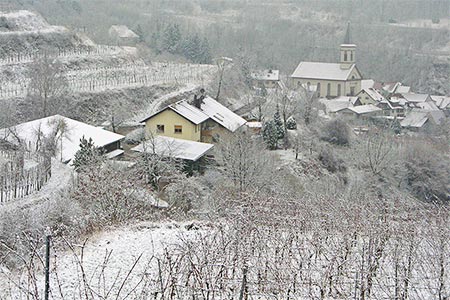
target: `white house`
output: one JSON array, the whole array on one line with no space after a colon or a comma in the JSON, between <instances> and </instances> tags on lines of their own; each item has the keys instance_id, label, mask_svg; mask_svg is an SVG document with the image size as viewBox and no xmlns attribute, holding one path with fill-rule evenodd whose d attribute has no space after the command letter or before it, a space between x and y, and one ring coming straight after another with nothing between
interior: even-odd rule
<instances>
[{"instance_id":1,"label":"white house","mask_svg":"<svg viewBox=\"0 0 450 300\"><path fill-rule=\"evenodd\" d=\"M124 154L121 148L121 142L124 138L124 136L81 122L59 115L52 116L24 123L8 128L0 129L0 137L14 144L23 146L30 150L38 150L42 148L44 139L49 138L53 138L56 142L56 157L65 163L70 162L80 148L80 141L83 137L86 139L91 139L96 147L102 150L106 157L110 158Z\"/></svg>"}]
</instances>

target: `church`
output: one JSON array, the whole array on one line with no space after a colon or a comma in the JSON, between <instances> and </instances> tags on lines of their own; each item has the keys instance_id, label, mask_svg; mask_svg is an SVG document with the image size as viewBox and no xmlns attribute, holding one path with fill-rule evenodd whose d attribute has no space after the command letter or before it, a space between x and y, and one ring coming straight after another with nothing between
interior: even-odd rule
<instances>
[{"instance_id":1,"label":"church","mask_svg":"<svg viewBox=\"0 0 450 300\"><path fill-rule=\"evenodd\" d=\"M316 86L317 96L322 97L333 98L341 96L354 96L361 91L361 84L362 76L356 65L356 45L352 43L351 39L350 24L348 24L347 31L345 36L344 43L340 45L340 63L308 62L301 62L290 77L297 86L308 85Z\"/></svg>"}]
</instances>

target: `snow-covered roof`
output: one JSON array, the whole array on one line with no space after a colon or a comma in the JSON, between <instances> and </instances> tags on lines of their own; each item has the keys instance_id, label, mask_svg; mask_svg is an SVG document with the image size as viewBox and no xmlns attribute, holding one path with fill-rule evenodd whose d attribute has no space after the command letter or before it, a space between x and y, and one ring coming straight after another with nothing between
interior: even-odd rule
<instances>
[{"instance_id":1,"label":"snow-covered roof","mask_svg":"<svg viewBox=\"0 0 450 300\"><path fill-rule=\"evenodd\" d=\"M268 70L264 70L256 71L251 74L251 77L256 80L267 80L278 81L279 79L279 70L274 70L270 69Z\"/></svg>"},{"instance_id":2,"label":"snow-covered roof","mask_svg":"<svg viewBox=\"0 0 450 300\"><path fill-rule=\"evenodd\" d=\"M404 93L410 93L411 91L411 87L409 86L404 86L400 84L399 86L398 84L396 91L395 89L395 93L403 94Z\"/></svg>"},{"instance_id":3,"label":"snow-covered roof","mask_svg":"<svg viewBox=\"0 0 450 300\"><path fill-rule=\"evenodd\" d=\"M401 85L401 83L399 82L391 82L389 83L381 83L380 86L382 89L392 94L393 93L395 92L399 85Z\"/></svg>"},{"instance_id":4,"label":"snow-covered roof","mask_svg":"<svg viewBox=\"0 0 450 300\"><path fill-rule=\"evenodd\" d=\"M430 111L435 111L439 110L438 106L433 102L416 102L418 103L414 103L414 107L419 108L423 110Z\"/></svg>"},{"instance_id":5,"label":"snow-covered roof","mask_svg":"<svg viewBox=\"0 0 450 300\"><path fill-rule=\"evenodd\" d=\"M83 136L87 139L92 138L94 145L99 148L106 146L124 139L124 136L93 126L59 115L56 115L24 123L8 128L0 129L0 137L8 136L8 140L13 143L17 142L17 139L12 136L9 132L14 132L20 140L28 145L36 145L38 138L38 132L42 133L40 139L44 136L47 137L54 133L55 127L64 122L66 126L65 132L62 138L58 143L57 151L58 151L57 157L61 159L64 163L72 160L75 154L79 149L80 140L81 140Z\"/></svg>"},{"instance_id":6,"label":"snow-covered roof","mask_svg":"<svg viewBox=\"0 0 450 300\"><path fill-rule=\"evenodd\" d=\"M205 121L210 117L202 111L196 107L190 104L186 101L182 100L170 105L169 104L169 108L181 115L195 124L199 124Z\"/></svg>"},{"instance_id":7,"label":"snow-covered roof","mask_svg":"<svg viewBox=\"0 0 450 300\"><path fill-rule=\"evenodd\" d=\"M402 94L401 94L403 98L407 100L409 102L425 102L430 99L430 96L427 94L422 94L408 93L404 93Z\"/></svg>"},{"instance_id":8,"label":"snow-covered roof","mask_svg":"<svg viewBox=\"0 0 450 300\"><path fill-rule=\"evenodd\" d=\"M348 109L353 112L359 115L362 114L370 113L375 112L382 111L382 109L371 104L367 105L365 105L350 107Z\"/></svg>"},{"instance_id":9,"label":"snow-covered roof","mask_svg":"<svg viewBox=\"0 0 450 300\"><path fill-rule=\"evenodd\" d=\"M241 117L230 110L209 96L202 99L201 110L212 119L230 131L234 132L246 123L246 120Z\"/></svg>"},{"instance_id":10,"label":"snow-covered roof","mask_svg":"<svg viewBox=\"0 0 450 300\"><path fill-rule=\"evenodd\" d=\"M170 105L146 118L141 122L145 122L154 116L168 109L171 109L188 120L197 125L202 123L209 119L216 121L216 122L232 132L235 131L246 123L246 120L233 112L212 98L208 96L202 99L202 103L200 109L189 103L186 100L182 100Z\"/></svg>"},{"instance_id":11,"label":"snow-covered roof","mask_svg":"<svg viewBox=\"0 0 450 300\"><path fill-rule=\"evenodd\" d=\"M169 109L177 113L191 122L197 125L202 123L208 119L209 119L209 116L194 106L190 104L185 100L181 100L164 108L164 109L158 111L140 122L145 122L153 117L166 110Z\"/></svg>"},{"instance_id":12,"label":"snow-covered roof","mask_svg":"<svg viewBox=\"0 0 450 300\"><path fill-rule=\"evenodd\" d=\"M431 99L435 102L436 106L440 108L441 109L445 109L450 106L450 97L448 96L442 96L430 95Z\"/></svg>"},{"instance_id":13,"label":"snow-covered roof","mask_svg":"<svg viewBox=\"0 0 450 300\"><path fill-rule=\"evenodd\" d=\"M353 106L352 102L350 100L346 99L335 99L329 100L325 98L319 99L319 100L325 107L326 114L327 113L335 113L345 109Z\"/></svg>"},{"instance_id":14,"label":"snow-covered roof","mask_svg":"<svg viewBox=\"0 0 450 300\"><path fill-rule=\"evenodd\" d=\"M262 122L254 121L250 122L247 122L246 125L247 127L252 128L261 128L263 127Z\"/></svg>"},{"instance_id":15,"label":"snow-covered roof","mask_svg":"<svg viewBox=\"0 0 450 300\"><path fill-rule=\"evenodd\" d=\"M425 112L412 111L408 113L408 114L400 123L402 127L408 127L421 128L428 120L428 114Z\"/></svg>"},{"instance_id":16,"label":"snow-covered roof","mask_svg":"<svg viewBox=\"0 0 450 300\"><path fill-rule=\"evenodd\" d=\"M330 80L347 80L352 71L355 69L356 65L354 64L348 69L342 69L341 64L337 63L332 63L310 62L301 62L291 76L293 78L317 79Z\"/></svg>"},{"instance_id":17,"label":"snow-covered roof","mask_svg":"<svg viewBox=\"0 0 450 300\"><path fill-rule=\"evenodd\" d=\"M144 153L153 153L157 155L167 157L171 157L185 160L196 161L206 154L208 151L214 147L214 145L206 143L203 143L186 140L162 136L157 136L150 140L146 141L131 149L133 151Z\"/></svg>"},{"instance_id":18,"label":"snow-covered roof","mask_svg":"<svg viewBox=\"0 0 450 300\"><path fill-rule=\"evenodd\" d=\"M354 96L340 96L338 97L333 99L333 100L344 101L350 102L351 104L355 105L359 98L360 97Z\"/></svg>"},{"instance_id":19,"label":"snow-covered roof","mask_svg":"<svg viewBox=\"0 0 450 300\"><path fill-rule=\"evenodd\" d=\"M374 88L375 84L375 81L371 79L367 79L365 80L361 80L361 89L363 89Z\"/></svg>"},{"instance_id":20,"label":"snow-covered roof","mask_svg":"<svg viewBox=\"0 0 450 300\"><path fill-rule=\"evenodd\" d=\"M381 95L378 91L373 88L365 88L367 89L363 89L360 93L364 92L371 98L375 101L379 102L385 99L383 95Z\"/></svg>"},{"instance_id":21,"label":"snow-covered roof","mask_svg":"<svg viewBox=\"0 0 450 300\"><path fill-rule=\"evenodd\" d=\"M439 110L435 110L428 112L428 116L432 119L435 124L440 125L441 123L446 117L444 112Z\"/></svg>"},{"instance_id":22,"label":"snow-covered roof","mask_svg":"<svg viewBox=\"0 0 450 300\"><path fill-rule=\"evenodd\" d=\"M123 25L113 25L112 27L111 25L110 31L114 31L117 35L118 37L125 38L138 38L138 35L128 28L127 26Z\"/></svg>"}]
</instances>

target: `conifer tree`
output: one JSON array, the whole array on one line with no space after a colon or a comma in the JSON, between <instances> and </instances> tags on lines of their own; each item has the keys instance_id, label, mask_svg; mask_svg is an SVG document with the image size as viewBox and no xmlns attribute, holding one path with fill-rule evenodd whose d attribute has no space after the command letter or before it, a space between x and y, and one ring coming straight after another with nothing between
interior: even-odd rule
<instances>
[{"instance_id":1,"label":"conifer tree","mask_svg":"<svg viewBox=\"0 0 450 300\"><path fill-rule=\"evenodd\" d=\"M280 139L284 138L285 134L283 123L281 118L279 110L279 106L277 104L277 107L273 120L278 139Z\"/></svg>"},{"instance_id":2,"label":"conifer tree","mask_svg":"<svg viewBox=\"0 0 450 300\"><path fill-rule=\"evenodd\" d=\"M264 125L263 132L263 138L265 142L270 150L274 150L277 149L278 141L278 133L276 127L276 126L273 120L269 120L271 121L267 121Z\"/></svg>"},{"instance_id":3,"label":"conifer tree","mask_svg":"<svg viewBox=\"0 0 450 300\"><path fill-rule=\"evenodd\" d=\"M206 64L210 64L212 61L211 49L209 43L208 39L205 37L202 42L201 47L201 59L199 62L199 63Z\"/></svg>"},{"instance_id":4,"label":"conifer tree","mask_svg":"<svg viewBox=\"0 0 450 300\"><path fill-rule=\"evenodd\" d=\"M92 138L87 139L83 136L80 140L80 149L76 153L74 157L72 165L73 165L76 171L81 171L84 167L96 164L101 161L101 157L99 151L95 146Z\"/></svg>"},{"instance_id":5,"label":"conifer tree","mask_svg":"<svg viewBox=\"0 0 450 300\"><path fill-rule=\"evenodd\" d=\"M180 46L182 39L181 31L180 30L179 25L175 24L169 24L165 29L163 33L162 42L162 46L161 44L162 49L172 54L176 54L180 52Z\"/></svg>"},{"instance_id":6,"label":"conifer tree","mask_svg":"<svg viewBox=\"0 0 450 300\"><path fill-rule=\"evenodd\" d=\"M286 123L286 126L288 130L293 130L297 129L297 124L295 118L294 119L291 115L291 117L289 117Z\"/></svg>"}]
</instances>

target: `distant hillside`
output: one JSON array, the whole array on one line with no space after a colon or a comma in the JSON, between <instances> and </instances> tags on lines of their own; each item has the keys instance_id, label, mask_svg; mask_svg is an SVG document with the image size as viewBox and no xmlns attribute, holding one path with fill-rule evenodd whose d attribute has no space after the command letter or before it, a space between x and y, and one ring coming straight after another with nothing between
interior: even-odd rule
<instances>
[{"instance_id":1,"label":"distant hillside","mask_svg":"<svg viewBox=\"0 0 450 300\"><path fill-rule=\"evenodd\" d=\"M11 12L0 13L0 57L5 57L25 52L34 51L41 49L66 49L87 46L86 42L68 29L62 26L50 26L42 16L34 12L23 10Z\"/></svg>"}]
</instances>

